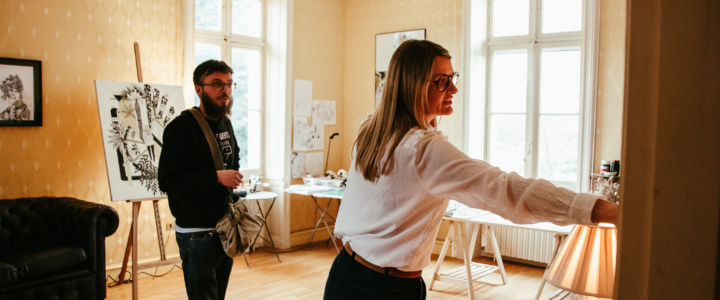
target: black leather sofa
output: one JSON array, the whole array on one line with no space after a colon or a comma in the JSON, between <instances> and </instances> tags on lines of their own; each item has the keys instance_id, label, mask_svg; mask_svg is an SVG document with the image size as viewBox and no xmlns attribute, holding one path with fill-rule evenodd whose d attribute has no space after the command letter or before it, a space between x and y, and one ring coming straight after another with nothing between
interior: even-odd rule
<instances>
[{"instance_id":1,"label":"black leather sofa","mask_svg":"<svg viewBox=\"0 0 720 300\"><path fill-rule=\"evenodd\" d=\"M33 197L31 198L5 199L0 200L0 300L21 299L105 299L106 293L105 239L116 231L119 221L118 214L112 207L68 197Z\"/></svg>"}]
</instances>

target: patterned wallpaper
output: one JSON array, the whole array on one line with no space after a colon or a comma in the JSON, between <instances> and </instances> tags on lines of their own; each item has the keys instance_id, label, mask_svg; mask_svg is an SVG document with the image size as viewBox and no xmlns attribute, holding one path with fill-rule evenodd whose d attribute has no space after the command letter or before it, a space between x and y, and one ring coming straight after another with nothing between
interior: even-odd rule
<instances>
[{"instance_id":1,"label":"patterned wallpaper","mask_svg":"<svg viewBox=\"0 0 720 300\"><path fill-rule=\"evenodd\" d=\"M144 82L178 85L182 83L182 56L181 1L173 0L136 1L124 0L3 0L0 16L0 57L38 60L42 61L42 97L43 125L39 127L0 127L0 199L39 196L69 196L113 206L121 216L118 231L106 240L108 267L121 265L130 228L132 205L124 202L111 202L108 184L94 83L95 79L123 81L137 81L133 43L137 41L140 46ZM151 201L141 206L139 229L139 260L159 258L154 218ZM159 201L159 211L164 224L174 222L167 206L167 200ZM177 248L173 238L167 248L168 255L177 255Z\"/></svg>"}]
</instances>

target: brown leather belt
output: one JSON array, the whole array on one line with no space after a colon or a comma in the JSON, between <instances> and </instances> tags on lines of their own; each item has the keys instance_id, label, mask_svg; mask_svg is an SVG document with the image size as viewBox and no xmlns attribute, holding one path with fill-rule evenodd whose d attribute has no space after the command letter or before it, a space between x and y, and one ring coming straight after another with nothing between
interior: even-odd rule
<instances>
[{"instance_id":1,"label":"brown leather belt","mask_svg":"<svg viewBox=\"0 0 720 300\"><path fill-rule=\"evenodd\" d=\"M358 262L364 266L374 271L387 275L395 277L404 278L417 278L421 276L422 271L418 271L408 272L402 271L396 268L386 268L380 267L369 262L354 252L348 243L344 244L344 249L352 256L354 260Z\"/></svg>"}]
</instances>

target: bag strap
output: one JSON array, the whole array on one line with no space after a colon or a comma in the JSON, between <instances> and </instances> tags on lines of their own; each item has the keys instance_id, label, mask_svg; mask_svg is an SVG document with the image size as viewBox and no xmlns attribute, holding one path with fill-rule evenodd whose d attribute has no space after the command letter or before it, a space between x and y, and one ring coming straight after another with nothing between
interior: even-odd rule
<instances>
[{"instance_id":1,"label":"bag strap","mask_svg":"<svg viewBox=\"0 0 720 300\"><path fill-rule=\"evenodd\" d=\"M223 170L225 169L217 142L207 121L200 110L196 107L188 109L197 120L205 136L210 148L216 170ZM227 200L230 205L231 209L233 208L232 203L234 202L232 198L233 193L231 188L228 188L229 192Z\"/></svg>"},{"instance_id":2,"label":"bag strap","mask_svg":"<svg viewBox=\"0 0 720 300\"><path fill-rule=\"evenodd\" d=\"M223 170L225 169L217 142L207 121L200 111L197 107L192 107L194 108L188 109L197 120L204 134L209 145L214 162L216 170Z\"/></svg>"}]
</instances>

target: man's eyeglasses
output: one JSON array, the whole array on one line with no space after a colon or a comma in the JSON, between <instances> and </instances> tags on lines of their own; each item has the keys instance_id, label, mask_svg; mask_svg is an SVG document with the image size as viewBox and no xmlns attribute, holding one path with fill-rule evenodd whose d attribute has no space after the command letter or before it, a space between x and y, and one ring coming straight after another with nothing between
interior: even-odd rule
<instances>
[{"instance_id":1,"label":"man's eyeglasses","mask_svg":"<svg viewBox=\"0 0 720 300\"><path fill-rule=\"evenodd\" d=\"M457 84L457 81L459 77L459 72L455 72L451 75L440 75L440 77L436 80L431 82L435 83L438 92L442 92L446 90L449 86L450 81L451 82L455 85Z\"/></svg>"},{"instance_id":2,"label":"man's eyeglasses","mask_svg":"<svg viewBox=\"0 0 720 300\"><path fill-rule=\"evenodd\" d=\"M232 82L228 83L225 83L220 81L216 81L209 84L199 84L202 86L211 86L216 90L221 90L225 88L227 86L231 92L232 91L236 88L237 83Z\"/></svg>"}]
</instances>

